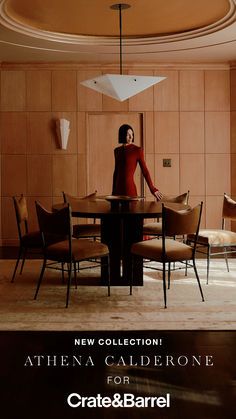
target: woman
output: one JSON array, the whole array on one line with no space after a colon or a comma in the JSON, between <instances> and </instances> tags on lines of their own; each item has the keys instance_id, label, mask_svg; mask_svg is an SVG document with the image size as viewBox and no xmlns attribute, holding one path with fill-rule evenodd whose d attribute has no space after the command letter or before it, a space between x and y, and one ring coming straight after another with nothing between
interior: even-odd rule
<instances>
[{"instance_id":1,"label":"woman","mask_svg":"<svg viewBox=\"0 0 236 419\"><path fill-rule=\"evenodd\" d=\"M144 159L143 150L139 147L133 144L134 140L134 132L132 127L124 123L119 129L119 143L122 143L122 146L117 147L114 151L115 159L115 168L113 176L113 184L112 195L124 195L133 197L137 196L137 191L136 186L134 182L134 174L138 163L139 163L142 173L145 179L152 194L159 200L162 198L162 194L153 184L148 170Z\"/></svg>"}]
</instances>

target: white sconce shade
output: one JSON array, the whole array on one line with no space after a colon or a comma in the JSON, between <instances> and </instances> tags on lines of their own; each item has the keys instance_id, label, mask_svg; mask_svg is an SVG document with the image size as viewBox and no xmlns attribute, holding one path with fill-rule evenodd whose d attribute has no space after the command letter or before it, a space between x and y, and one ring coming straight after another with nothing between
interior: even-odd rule
<instances>
[{"instance_id":1,"label":"white sconce shade","mask_svg":"<svg viewBox=\"0 0 236 419\"><path fill-rule=\"evenodd\" d=\"M56 129L58 137L58 138L60 142L61 149L66 150L67 148L68 141L70 130L70 121L67 120L63 118L59 118L61 119L56 120Z\"/></svg>"},{"instance_id":2,"label":"white sconce shade","mask_svg":"<svg viewBox=\"0 0 236 419\"><path fill-rule=\"evenodd\" d=\"M137 94L159 82L165 79L167 77L153 76L147 76L125 75L111 74L107 74L88 80L82 81L81 84L99 92L115 99L121 102Z\"/></svg>"}]
</instances>

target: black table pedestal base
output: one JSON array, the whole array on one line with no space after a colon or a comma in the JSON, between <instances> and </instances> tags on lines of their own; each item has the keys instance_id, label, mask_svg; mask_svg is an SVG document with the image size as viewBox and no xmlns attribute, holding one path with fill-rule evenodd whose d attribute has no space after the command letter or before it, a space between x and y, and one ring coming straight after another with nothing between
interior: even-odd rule
<instances>
[{"instance_id":1,"label":"black table pedestal base","mask_svg":"<svg viewBox=\"0 0 236 419\"><path fill-rule=\"evenodd\" d=\"M110 253L111 284L111 285L124 286L129 286L131 278L131 252L130 252L132 244L142 240L143 221L141 217L133 215L132 217L119 218L110 216L102 220L102 241L108 245ZM135 257L133 277L133 285L143 286L143 265L142 258ZM106 283L108 275L108 270L107 266L102 266L101 270L102 282Z\"/></svg>"}]
</instances>

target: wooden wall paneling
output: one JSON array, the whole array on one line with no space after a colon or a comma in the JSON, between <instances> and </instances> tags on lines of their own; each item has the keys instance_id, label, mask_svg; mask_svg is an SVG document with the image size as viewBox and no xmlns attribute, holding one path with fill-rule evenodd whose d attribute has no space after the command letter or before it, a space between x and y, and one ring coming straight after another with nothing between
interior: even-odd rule
<instances>
[{"instance_id":1,"label":"wooden wall paneling","mask_svg":"<svg viewBox=\"0 0 236 419\"><path fill-rule=\"evenodd\" d=\"M121 102L110 97L105 95L102 95L102 110L105 111L119 112L124 111L128 111L129 107L129 99L126 100Z\"/></svg>"},{"instance_id":2,"label":"wooden wall paneling","mask_svg":"<svg viewBox=\"0 0 236 419\"><path fill-rule=\"evenodd\" d=\"M180 168L179 163L179 154L155 154L155 186L165 195L179 195L179 172ZM171 157L172 163L172 167L163 167L163 159Z\"/></svg>"},{"instance_id":3,"label":"wooden wall paneling","mask_svg":"<svg viewBox=\"0 0 236 419\"><path fill-rule=\"evenodd\" d=\"M27 136L27 130L28 114L25 112L2 112L0 116L1 132L1 141L2 145L1 149L3 154L26 154Z\"/></svg>"},{"instance_id":4,"label":"wooden wall paneling","mask_svg":"<svg viewBox=\"0 0 236 419\"><path fill-rule=\"evenodd\" d=\"M77 111L77 97L76 93L77 79L75 70L56 70L52 72L52 111Z\"/></svg>"},{"instance_id":5,"label":"wooden wall paneling","mask_svg":"<svg viewBox=\"0 0 236 419\"><path fill-rule=\"evenodd\" d=\"M132 111L153 111L154 89L154 87L150 87L142 92L130 98L129 100L125 101L129 106L129 110ZM129 75L146 76L154 76L153 71L143 71L137 70L134 68L128 72Z\"/></svg>"},{"instance_id":6,"label":"wooden wall paneling","mask_svg":"<svg viewBox=\"0 0 236 419\"><path fill-rule=\"evenodd\" d=\"M180 70L180 85L179 89L180 95L180 110L185 111L204 111L204 70Z\"/></svg>"},{"instance_id":7,"label":"wooden wall paneling","mask_svg":"<svg viewBox=\"0 0 236 419\"><path fill-rule=\"evenodd\" d=\"M231 185L230 178L230 154L206 154L206 195L222 195L223 197L224 192L230 191L230 183Z\"/></svg>"},{"instance_id":8,"label":"wooden wall paneling","mask_svg":"<svg viewBox=\"0 0 236 419\"><path fill-rule=\"evenodd\" d=\"M232 221L231 224L231 228L230 226L231 230L231 231L236 232L236 222ZM236 200L236 197L234 197L234 200Z\"/></svg>"},{"instance_id":9,"label":"wooden wall paneling","mask_svg":"<svg viewBox=\"0 0 236 419\"><path fill-rule=\"evenodd\" d=\"M231 192L235 197L236 195L236 163L236 69L231 68L230 73L230 126L230 141L231 163ZM231 226L234 232L235 230L236 232L236 222L231 222Z\"/></svg>"},{"instance_id":10,"label":"wooden wall paneling","mask_svg":"<svg viewBox=\"0 0 236 419\"><path fill-rule=\"evenodd\" d=\"M204 141L204 112L180 112L180 153L204 153L205 146Z\"/></svg>"},{"instance_id":11,"label":"wooden wall paneling","mask_svg":"<svg viewBox=\"0 0 236 419\"><path fill-rule=\"evenodd\" d=\"M236 153L236 112L234 111L230 113L230 126L231 144L231 153Z\"/></svg>"},{"instance_id":12,"label":"wooden wall paneling","mask_svg":"<svg viewBox=\"0 0 236 419\"><path fill-rule=\"evenodd\" d=\"M26 108L26 76L25 71L9 71L3 70L1 73L1 110L6 111L24 111Z\"/></svg>"},{"instance_id":13,"label":"wooden wall paneling","mask_svg":"<svg viewBox=\"0 0 236 419\"><path fill-rule=\"evenodd\" d=\"M137 69L140 73L167 76L166 80L123 103L116 102L80 85L80 81L102 74L104 67L97 71L88 67L80 70L55 64L50 67L38 65L1 70L1 104L0 133L2 159L2 175L0 193L5 201L2 205L2 227L9 244L14 236L13 219L8 213L10 206L12 211L11 195L25 193L32 203L37 195L46 201L61 202L61 189L68 188L68 192L82 196L96 188L100 194L102 190L94 169L101 155L105 158L106 173L110 172L110 183L114 168L113 150L118 144L117 133L120 123L129 122L135 129L135 141L142 137L141 130L143 125L143 144L148 168L154 176L154 182L165 194L174 195L189 189L194 202L205 196L209 202L212 197L221 197L223 192L236 196L236 69L223 70L218 67L206 70L194 65L188 67L182 65L160 70L148 66L146 71ZM63 116L72 121L68 149L64 151L57 148L54 121L58 116ZM104 124L94 120L92 132L90 115L101 115L101 111L107 116ZM90 159L88 153L92 134L97 156ZM163 168L162 163L163 158L172 158L172 168ZM203 140L203 114L205 122L205 144ZM146 196L151 199L148 188L144 188ZM144 115L143 124L140 119L141 111ZM104 183L104 177L100 177L99 182ZM141 172L137 171L137 183ZM134 74L134 69L129 68L129 72ZM107 156L107 150L111 151L110 157ZM230 139L231 134L231 149L229 149ZM92 185L91 176L95 179ZM211 219L207 216L206 223Z\"/></svg>"},{"instance_id":14,"label":"wooden wall paneling","mask_svg":"<svg viewBox=\"0 0 236 419\"><path fill-rule=\"evenodd\" d=\"M205 137L206 147L205 149L206 153L230 153L230 112L205 112Z\"/></svg>"},{"instance_id":15,"label":"wooden wall paneling","mask_svg":"<svg viewBox=\"0 0 236 419\"><path fill-rule=\"evenodd\" d=\"M32 111L51 111L51 92L52 78L51 71L41 70L33 70L31 71L26 71L26 109Z\"/></svg>"},{"instance_id":16,"label":"wooden wall paneling","mask_svg":"<svg viewBox=\"0 0 236 419\"><path fill-rule=\"evenodd\" d=\"M110 195L112 192L112 179L114 168L114 148L118 146L118 130L120 125L122 125L122 117L117 114L110 114L106 113L101 115L93 114L89 114L88 127L88 146L87 150L88 186L88 191L98 190L98 193L102 195Z\"/></svg>"},{"instance_id":17,"label":"wooden wall paneling","mask_svg":"<svg viewBox=\"0 0 236 419\"><path fill-rule=\"evenodd\" d=\"M54 155L53 158L53 196L62 196L62 190L72 195L77 196L77 184L78 186L77 177L78 173L77 169L78 163L78 159L76 154L72 155Z\"/></svg>"},{"instance_id":18,"label":"wooden wall paneling","mask_svg":"<svg viewBox=\"0 0 236 419\"><path fill-rule=\"evenodd\" d=\"M146 153L153 153L155 152L154 135L154 112L144 112L143 125L143 136L144 134L143 142L143 146Z\"/></svg>"},{"instance_id":19,"label":"wooden wall paneling","mask_svg":"<svg viewBox=\"0 0 236 419\"><path fill-rule=\"evenodd\" d=\"M189 205L192 207L196 206L202 202L204 202L203 203L200 228L206 228L206 199L205 195L197 196L193 195L192 196L190 192L189 199Z\"/></svg>"},{"instance_id":20,"label":"wooden wall paneling","mask_svg":"<svg viewBox=\"0 0 236 419\"><path fill-rule=\"evenodd\" d=\"M27 155L27 196L52 196L52 155Z\"/></svg>"},{"instance_id":21,"label":"wooden wall paneling","mask_svg":"<svg viewBox=\"0 0 236 419\"><path fill-rule=\"evenodd\" d=\"M191 195L201 196L205 194L205 167L204 154L180 154L180 193L183 193L189 190Z\"/></svg>"},{"instance_id":22,"label":"wooden wall paneling","mask_svg":"<svg viewBox=\"0 0 236 419\"><path fill-rule=\"evenodd\" d=\"M11 196L21 194L21 193L26 194L27 188L27 180L26 159L26 155L2 155L2 196Z\"/></svg>"},{"instance_id":23,"label":"wooden wall paneling","mask_svg":"<svg viewBox=\"0 0 236 419\"><path fill-rule=\"evenodd\" d=\"M232 153L234 154L231 154L231 194L235 196L236 196L236 180L235 182L236 176L236 153Z\"/></svg>"},{"instance_id":24,"label":"wooden wall paneling","mask_svg":"<svg viewBox=\"0 0 236 419\"><path fill-rule=\"evenodd\" d=\"M27 142L27 154L37 154L39 155L44 154L51 154L53 150L52 129L52 116L51 112L29 112L29 132Z\"/></svg>"},{"instance_id":25,"label":"wooden wall paneling","mask_svg":"<svg viewBox=\"0 0 236 419\"><path fill-rule=\"evenodd\" d=\"M231 69L230 72L230 110L232 111L236 111L236 69Z\"/></svg>"},{"instance_id":26,"label":"wooden wall paneling","mask_svg":"<svg viewBox=\"0 0 236 419\"><path fill-rule=\"evenodd\" d=\"M11 241L14 241L14 244L17 244L18 240L18 236L16 218L13 201L12 197L2 197L2 236L3 244L7 244Z\"/></svg>"},{"instance_id":27,"label":"wooden wall paneling","mask_svg":"<svg viewBox=\"0 0 236 419\"><path fill-rule=\"evenodd\" d=\"M102 94L81 85L80 82L95 77L99 76L103 73L100 71L91 71L87 70L89 71L78 71L77 74L77 90L78 106L78 110L81 111L101 111L102 109Z\"/></svg>"},{"instance_id":28,"label":"wooden wall paneling","mask_svg":"<svg viewBox=\"0 0 236 419\"><path fill-rule=\"evenodd\" d=\"M146 165L147 165L152 181L154 185L155 186L158 188L157 184L156 186L155 184L155 156L154 154L146 153L145 156ZM154 197L149 189L149 188L146 182L144 182L144 196L145 196L147 200L153 200L154 198Z\"/></svg>"},{"instance_id":29,"label":"wooden wall paneling","mask_svg":"<svg viewBox=\"0 0 236 419\"><path fill-rule=\"evenodd\" d=\"M1 151L0 152L0 245L2 245L2 185L1 187L2 183L2 160ZM0 142L1 140L1 135L0 137ZM1 146L0 149L1 150Z\"/></svg>"},{"instance_id":30,"label":"wooden wall paneling","mask_svg":"<svg viewBox=\"0 0 236 419\"><path fill-rule=\"evenodd\" d=\"M2 245L2 192L1 188L2 180L2 166L1 162L2 144L2 126L1 113L0 116L0 245ZM1 69L0 71L0 110L1 108Z\"/></svg>"},{"instance_id":31,"label":"wooden wall paneling","mask_svg":"<svg viewBox=\"0 0 236 419\"><path fill-rule=\"evenodd\" d=\"M78 133L77 124L77 113L75 112L53 112L51 118L51 126L52 140L53 154L59 154L57 155L66 154L76 154L78 150L78 140L77 131ZM66 150L62 149L61 148L60 142L56 129L56 121L61 118L64 118L70 122L70 130L69 134L67 147Z\"/></svg>"},{"instance_id":32,"label":"wooden wall paneling","mask_svg":"<svg viewBox=\"0 0 236 419\"><path fill-rule=\"evenodd\" d=\"M155 153L179 153L179 112L155 112L154 115L155 142Z\"/></svg>"},{"instance_id":33,"label":"wooden wall paneling","mask_svg":"<svg viewBox=\"0 0 236 419\"><path fill-rule=\"evenodd\" d=\"M87 175L88 171L87 166L87 154L78 154L78 190L77 195L81 197L82 197L95 191L96 187L95 189L90 189L87 184L88 182Z\"/></svg>"},{"instance_id":34,"label":"wooden wall paneling","mask_svg":"<svg viewBox=\"0 0 236 419\"><path fill-rule=\"evenodd\" d=\"M161 76L167 78L154 86L154 111L179 111L179 72L176 70L165 70L157 71L153 71L155 76Z\"/></svg>"},{"instance_id":35,"label":"wooden wall paneling","mask_svg":"<svg viewBox=\"0 0 236 419\"><path fill-rule=\"evenodd\" d=\"M211 196L207 196L206 199L206 222L207 228L213 228L218 229L222 227L222 212L223 198L223 194L221 195Z\"/></svg>"},{"instance_id":36,"label":"wooden wall paneling","mask_svg":"<svg viewBox=\"0 0 236 419\"><path fill-rule=\"evenodd\" d=\"M78 112L77 115L77 137L78 151L77 149L78 154L86 154L87 140L87 125L88 127L87 119L88 117L86 113L84 112Z\"/></svg>"},{"instance_id":37,"label":"wooden wall paneling","mask_svg":"<svg viewBox=\"0 0 236 419\"><path fill-rule=\"evenodd\" d=\"M205 70L205 111L230 111L230 74L228 70Z\"/></svg>"}]
</instances>

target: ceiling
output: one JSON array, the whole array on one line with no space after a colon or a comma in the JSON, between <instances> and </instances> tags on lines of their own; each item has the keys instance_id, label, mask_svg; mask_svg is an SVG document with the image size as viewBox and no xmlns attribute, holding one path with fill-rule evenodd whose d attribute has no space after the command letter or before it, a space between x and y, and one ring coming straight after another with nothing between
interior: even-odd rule
<instances>
[{"instance_id":1,"label":"ceiling","mask_svg":"<svg viewBox=\"0 0 236 419\"><path fill-rule=\"evenodd\" d=\"M119 10L112 10L110 6L114 4L115 0L42 0L0 0L0 62L72 62L101 64L119 62ZM125 62L133 63L176 62L225 62L236 61L236 0L126 0L131 7L122 11L123 58Z\"/></svg>"}]
</instances>

